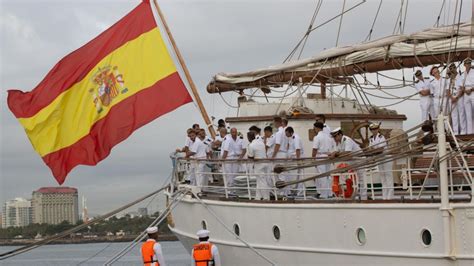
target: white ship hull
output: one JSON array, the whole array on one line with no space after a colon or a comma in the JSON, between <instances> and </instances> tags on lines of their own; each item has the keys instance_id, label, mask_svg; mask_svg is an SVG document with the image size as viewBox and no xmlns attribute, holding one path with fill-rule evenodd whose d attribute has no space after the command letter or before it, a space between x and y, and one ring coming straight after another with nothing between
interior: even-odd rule
<instances>
[{"instance_id":1,"label":"white ship hull","mask_svg":"<svg viewBox=\"0 0 474 266\"><path fill-rule=\"evenodd\" d=\"M237 202L213 200L203 200L223 223L222 224L197 200L189 197L182 200L172 212L174 227L170 227L189 252L197 241L195 233L202 228L203 220L211 232L211 241L218 245L222 259L223 265L268 265L270 264L247 247L231 233L225 229L224 224L232 231L235 223L240 227L240 237L262 254L278 265L456 265L474 265L474 203L453 203L452 232L454 247L449 257L444 248L443 227L439 203L273 203ZM431 245L422 244L422 230L429 230L431 234ZM356 233L359 227L365 231L366 244L360 244ZM275 240L273 232L273 226L279 226L281 239Z\"/></svg>"}]
</instances>

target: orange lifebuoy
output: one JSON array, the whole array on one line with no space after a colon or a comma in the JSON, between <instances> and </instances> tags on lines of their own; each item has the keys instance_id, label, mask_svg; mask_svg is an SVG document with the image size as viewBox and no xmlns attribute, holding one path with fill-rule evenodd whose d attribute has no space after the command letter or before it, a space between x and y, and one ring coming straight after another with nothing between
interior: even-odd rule
<instances>
[{"instance_id":1,"label":"orange lifebuoy","mask_svg":"<svg viewBox=\"0 0 474 266\"><path fill-rule=\"evenodd\" d=\"M346 189L344 191L344 198L350 198L354 192L353 185L353 184L355 180L355 175L353 174L349 176L351 177L345 180ZM336 175L333 178L332 190L333 192L336 196L340 196L342 191L341 192L340 181L340 176ZM345 163L341 163L335 167L338 169L343 168L345 168L349 166L349 165ZM352 173L354 173L352 169L347 172Z\"/></svg>"}]
</instances>

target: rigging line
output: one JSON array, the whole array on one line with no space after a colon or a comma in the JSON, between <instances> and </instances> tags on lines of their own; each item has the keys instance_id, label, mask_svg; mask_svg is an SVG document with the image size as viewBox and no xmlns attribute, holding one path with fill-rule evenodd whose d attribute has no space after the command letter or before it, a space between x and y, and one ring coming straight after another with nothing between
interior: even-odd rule
<instances>
[{"instance_id":1,"label":"rigging line","mask_svg":"<svg viewBox=\"0 0 474 266\"><path fill-rule=\"evenodd\" d=\"M401 0L401 4L399 12L396 20L394 26L392 33L394 35L395 35L397 27L399 24L399 20L401 23L401 18L403 10L403 6L404 0Z\"/></svg>"},{"instance_id":2,"label":"rigging line","mask_svg":"<svg viewBox=\"0 0 474 266\"><path fill-rule=\"evenodd\" d=\"M78 266L83 264L89 261L94 258L107 249L110 245L114 243L115 242L109 242L105 247L101 249L97 252L88 258L79 262L77 265Z\"/></svg>"},{"instance_id":3,"label":"rigging line","mask_svg":"<svg viewBox=\"0 0 474 266\"><path fill-rule=\"evenodd\" d=\"M401 28L401 32L403 35L405 27L406 23L407 15L409 0L405 0L407 1L405 7L405 11L403 23L403 27Z\"/></svg>"},{"instance_id":4,"label":"rigging line","mask_svg":"<svg viewBox=\"0 0 474 266\"><path fill-rule=\"evenodd\" d=\"M343 16L346 3L346 0L343 1L343 2L341 14L340 19L338 30L336 42L335 46L337 47L338 45L340 36L341 28L343 20Z\"/></svg>"},{"instance_id":5,"label":"rigging line","mask_svg":"<svg viewBox=\"0 0 474 266\"><path fill-rule=\"evenodd\" d=\"M113 257L103 264L105 266L111 265L119 260L129 252L146 237L146 230L144 230L132 241L124 248L117 253ZM175 196L172 202L166 208L161 215L160 215L147 227L156 226L157 226L163 222L163 221L169 214L175 208L185 195L182 191L178 191L174 196Z\"/></svg>"},{"instance_id":6,"label":"rigging line","mask_svg":"<svg viewBox=\"0 0 474 266\"><path fill-rule=\"evenodd\" d=\"M239 108L238 106L234 106L227 102L225 98L223 97L221 93L219 93L220 96L222 100L228 107L237 109Z\"/></svg>"},{"instance_id":7,"label":"rigging line","mask_svg":"<svg viewBox=\"0 0 474 266\"><path fill-rule=\"evenodd\" d=\"M305 43L306 42L308 35L309 37L311 26L312 28L312 23L314 23L314 21L320 8L322 4L322 0L319 0L314 12L311 20L308 29L303 36L296 45L290 53L284 60L283 63L284 63L290 60L296 52L304 40Z\"/></svg>"},{"instance_id":8,"label":"rigging line","mask_svg":"<svg viewBox=\"0 0 474 266\"><path fill-rule=\"evenodd\" d=\"M352 7L348 9L342 13L335 16L322 23L315 27L310 30L310 32L311 32L327 24L337 18L352 10L365 3L366 3L367 0L362 0L362 1Z\"/></svg>"},{"instance_id":9,"label":"rigging line","mask_svg":"<svg viewBox=\"0 0 474 266\"><path fill-rule=\"evenodd\" d=\"M312 27L318 14L319 14L320 9L322 5L322 0L319 0L317 6L310 23L308 27L308 29L306 33L305 34L306 37L305 38L299 53L297 59L300 59L303 52L306 44L308 40L309 36L309 31Z\"/></svg>"},{"instance_id":10,"label":"rigging line","mask_svg":"<svg viewBox=\"0 0 474 266\"><path fill-rule=\"evenodd\" d=\"M353 84L349 84L349 88L350 87L354 97L358 104L359 108L362 113L365 112L362 109L362 105L359 100L356 94L355 95L354 89L352 85ZM363 101L364 103L364 105L369 113L370 113L370 111L364 101L359 91L359 96L361 97L361 101Z\"/></svg>"},{"instance_id":11,"label":"rigging line","mask_svg":"<svg viewBox=\"0 0 474 266\"><path fill-rule=\"evenodd\" d=\"M55 235L28 245L26 245L16 249L0 254L0 260L2 260L18 255L36 248L71 234L84 228L88 226L99 222L135 205L140 202L168 188L170 186L168 185L164 186L159 189L125 205L103 215L95 218L91 220Z\"/></svg>"},{"instance_id":12,"label":"rigging line","mask_svg":"<svg viewBox=\"0 0 474 266\"><path fill-rule=\"evenodd\" d=\"M459 35L460 26L461 14L463 2L462 0L460 2L460 6L459 10L457 27L456 36L455 42L454 53L456 53L458 41Z\"/></svg>"},{"instance_id":13,"label":"rigging line","mask_svg":"<svg viewBox=\"0 0 474 266\"><path fill-rule=\"evenodd\" d=\"M433 27L437 26L435 27L439 27L439 22L441 17L442 11L443 11L446 0L443 0L439 13L437 17L437 19L433 26Z\"/></svg>"},{"instance_id":14,"label":"rigging line","mask_svg":"<svg viewBox=\"0 0 474 266\"><path fill-rule=\"evenodd\" d=\"M383 0L380 0L380 3L379 3L377 11L374 19L370 30L368 35L365 40L365 42L370 40L372 36L373 30L379 14L382 4Z\"/></svg>"},{"instance_id":15,"label":"rigging line","mask_svg":"<svg viewBox=\"0 0 474 266\"><path fill-rule=\"evenodd\" d=\"M370 110L369 106L373 105L370 102L370 101L367 96L363 90L358 90L357 87L358 85L360 88L360 84L359 82L355 76L354 74L353 77L354 78L356 83L358 84L354 86L356 87L356 89L361 97L361 98L364 103L364 104L369 112L370 114ZM367 104L363 98L364 95L367 101Z\"/></svg>"},{"instance_id":16,"label":"rigging line","mask_svg":"<svg viewBox=\"0 0 474 266\"><path fill-rule=\"evenodd\" d=\"M236 238L249 248L260 257L262 258L266 261L271 265L275 265L277 264L270 259L257 250L251 245L246 241L244 240L226 225L226 223L222 221L212 209L193 191L190 191L199 202L200 204L204 206L211 215L230 233Z\"/></svg>"},{"instance_id":17,"label":"rigging line","mask_svg":"<svg viewBox=\"0 0 474 266\"><path fill-rule=\"evenodd\" d=\"M421 127L424 124L422 123L411 128L405 132L405 136L401 135L393 136L387 139L381 143L385 143L390 147L386 150L385 154L398 153L397 151L402 149L412 147L409 145L415 144L419 139L417 135L420 133L414 131ZM325 164L335 163L343 161L347 161L348 158L356 157L365 156L366 153L370 151L370 147L365 147L358 151L354 151L338 157L334 158L330 158L328 157L324 159L315 162L305 163L293 166L287 167L283 167L281 171L289 171L298 169L305 168L313 167L318 165ZM401 142L408 141L400 146L390 146L389 143L396 139ZM416 138L410 141L414 137ZM402 137L402 139L398 138Z\"/></svg>"}]
</instances>

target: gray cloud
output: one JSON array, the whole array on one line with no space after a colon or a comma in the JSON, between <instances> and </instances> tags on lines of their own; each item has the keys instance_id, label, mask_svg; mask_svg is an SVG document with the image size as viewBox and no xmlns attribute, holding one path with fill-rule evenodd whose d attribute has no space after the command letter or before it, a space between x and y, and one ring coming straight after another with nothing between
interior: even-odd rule
<instances>
[{"instance_id":1,"label":"gray cloud","mask_svg":"<svg viewBox=\"0 0 474 266\"><path fill-rule=\"evenodd\" d=\"M19 124L6 107L6 90L10 88L20 88L26 92L35 87L58 60L87 42L131 10L140 1L24 1L2 0L0 4L0 101L1 137L0 202L18 196L29 197L32 191L42 186L52 186L56 184L48 169L34 151ZM276 1L272 0L256 1L219 0L176 1L162 0L161 6L210 114L217 117L234 116L236 111L227 107L218 95L208 95L205 91L205 85L216 72L239 72L281 63L298 40L304 33L315 6L315 1ZM194 104L188 104L142 128L121 144L115 147L108 158L95 167L79 166L70 173L65 185L77 187L88 199L89 210L93 213L102 213L140 196L159 186L169 176L171 165L168 155L176 146L182 146L185 138L184 130L196 121L203 123ZM344 45L362 41L368 33L379 1L370 1L344 16L339 44ZM434 25L442 1L411 1L406 23L406 32L419 30ZM337 20L314 32L307 44L304 56L308 56L335 45L338 24ZM391 34L399 7L399 1L384 1L374 33L373 38ZM320 14L316 21L317 25L341 11L342 1L324 1ZM395 108L410 117L407 126L418 121L418 104L413 102L407 102ZM463 21L469 18L469 6L465 6L462 13ZM409 87L395 93L408 96L412 91ZM235 105L235 94L225 94L225 98ZM354 5L360 1L349 0L346 7ZM401 78L401 71L395 71L390 74ZM385 104L388 102L374 99L376 104ZM452 23L446 19L443 15L441 23ZM411 80L411 73L407 70L406 78ZM451 0L451 15L455 9Z\"/></svg>"}]
</instances>

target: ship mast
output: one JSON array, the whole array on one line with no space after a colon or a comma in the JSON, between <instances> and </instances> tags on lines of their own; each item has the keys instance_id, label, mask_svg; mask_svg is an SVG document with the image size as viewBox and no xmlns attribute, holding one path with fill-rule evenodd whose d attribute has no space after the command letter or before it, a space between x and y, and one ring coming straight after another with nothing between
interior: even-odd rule
<instances>
[{"instance_id":1,"label":"ship mast","mask_svg":"<svg viewBox=\"0 0 474 266\"><path fill-rule=\"evenodd\" d=\"M213 139L216 135L216 134L211 121L210 121L209 117L200 97L195 84L191 76L182 56L178 48L171 32L169 28L162 12L158 5L157 0L153 0L154 5L157 10L158 15L162 23L169 38L171 44L179 62L183 70L185 76L190 86L192 93L197 104L201 114Z\"/></svg>"}]
</instances>

